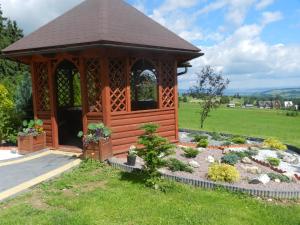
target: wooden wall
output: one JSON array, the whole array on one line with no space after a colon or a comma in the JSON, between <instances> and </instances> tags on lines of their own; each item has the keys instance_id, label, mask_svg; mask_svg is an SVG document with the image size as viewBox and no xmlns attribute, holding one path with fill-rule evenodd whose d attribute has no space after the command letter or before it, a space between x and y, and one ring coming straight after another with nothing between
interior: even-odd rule
<instances>
[{"instance_id":1,"label":"wooden wall","mask_svg":"<svg viewBox=\"0 0 300 225\"><path fill-rule=\"evenodd\" d=\"M158 134L163 137L167 138L171 141L176 141L176 130L175 109L157 109L159 110L142 111L136 112L132 112L112 115L112 122L111 126L112 132L112 138L113 154L120 154L128 151L129 147L137 142L137 137L143 134L143 131L140 129L141 125L148 123L154 123L160 125L158 130Z\"/></svg>"}]
</instances>

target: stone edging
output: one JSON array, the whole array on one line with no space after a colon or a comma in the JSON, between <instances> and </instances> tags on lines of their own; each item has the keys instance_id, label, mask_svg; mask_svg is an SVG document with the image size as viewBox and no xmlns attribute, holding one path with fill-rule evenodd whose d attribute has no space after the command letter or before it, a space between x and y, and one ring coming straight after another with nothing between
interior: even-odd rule
<instances>
[{"instance_id":1,"label":"stone edging","mask_svg":"<svg viewBox=\"0 0 300 225\"><path fill-rule=\"evenodd\" d=\"M182 183L188 184L192 185L196 187L206 188L209 189L224 188L227 190L235 192L240 192L254 196L257 196L265 198L286 199L300 199L300 190L298 191L276 191L264 190L254 189L242 188L234 185L228 184L222 184L206 180L201 179L197 179L187 178L179 176L165 174L161 174L164 178ZM139 171L140 169L117 162L112 159L109 159L108 161L110 165L114 168L127 172Z\"/></svg>"},{"instance_id":2,"label":"stone edging","mask_svg":"<svg viewBox=\"0 0 300 225\"><path fill-rule=\"evenodd\" d=\"M210 134L210 136L213 132L206 131L196 130L182 128L178 130L181 132L185 132L193 134L204 134L202 133ZM245 136L243 135L238 135L245 138L246 138L251 141L263 142L266 139L261 138ZM286 144L289 150L291 150L299 154L300 154L300 148L287 144ZM229 134L220 132L221 135L227 137L233 136L233 134Z\"/></svg>"}]
</instances>

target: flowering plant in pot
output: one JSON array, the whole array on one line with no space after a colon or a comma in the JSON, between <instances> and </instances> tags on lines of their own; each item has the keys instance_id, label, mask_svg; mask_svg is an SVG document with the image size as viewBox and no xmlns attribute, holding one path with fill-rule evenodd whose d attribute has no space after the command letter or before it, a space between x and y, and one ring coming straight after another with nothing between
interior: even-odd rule
<instances>
[{"instance_id":1,"label":"flowering plant in pot","mask_svg":"<svg viewBox=\"0 0 300 225\"><path fill-rule=\"evenodd\" d=\"M18 134L18 147L19 153L24 154L44 149L46 148L46 134L43 128L43 121L39 119L35 119L37 120L23 121L23 128Z\"/></svg>"},{"instance_id":2,"label":"flowering plant in pot","mask_svg":"<svg viewBox=\"0 0 300 225\"><path fill-rule=\"evenodd\" d=\"M110 129L106 127L103 123L92 123L88 125L88 129L86 134L84 134L81 130L78 134L78 137L82 138L84 150L84 154L85 158L92 158L98 160L105 160L109 155L111 151L111 144L109 140L111 135L111 133Z\"/></svg>"},{"instance_id":3,"label":"flowering plant in pot","mask_svg":"<svg viewBox=\"0 0 300 225\"><path fill-rule=\"evenodd\" d=\"M137 153L136 146L132 145L129 150L127 157L127 165L131 166L135 166L136 162Z\"/></svg>"}]
</instances>

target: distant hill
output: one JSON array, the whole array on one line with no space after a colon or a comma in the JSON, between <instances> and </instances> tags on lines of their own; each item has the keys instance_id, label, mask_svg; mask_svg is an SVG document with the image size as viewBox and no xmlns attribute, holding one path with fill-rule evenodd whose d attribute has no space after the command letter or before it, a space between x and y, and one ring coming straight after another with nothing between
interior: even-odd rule
<instances>
[{"instance_id":1,"label":"distant hill","mask_svg":"<svg viewBox=\"0 0 300 225\"><path fill-rule=\"evenodd\" d=\"M278 95L286 99L299 98L300 98L300 88L281 88L279 89L272 89L260 92L255 93L252 95L267 96L272 96L274 97Z\"/></svg>"}]
</instances>

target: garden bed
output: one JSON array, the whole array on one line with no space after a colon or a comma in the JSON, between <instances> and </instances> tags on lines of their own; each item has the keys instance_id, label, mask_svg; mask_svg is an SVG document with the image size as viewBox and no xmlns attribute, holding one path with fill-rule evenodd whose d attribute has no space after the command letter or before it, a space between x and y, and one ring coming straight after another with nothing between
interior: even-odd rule
<instances>
[{"instance_id":1,"label":"garden bed","mask_svg":"<svg viewBox=\"0 0 300 225\"><path fill-rule=\"evenodd\" d=\"M281 198L300 198L300 156L291 150L283 151L267 149L262 147L262 141L253 139L249 140L245 140L245 143L229 143L228 140L232 140L232 137L218 137L218 140L214 140L216 133L212 136L209 134L204 134L207 138L208 145L204 148L197 148L191 134L186 133L180 133L181 138L180 143L175 150L175 154L169 157L170 158L178 160L193 171L187 172L174 170L168 165L160 170L163 175L168 178L206 188L214 188L218 186L222 186L233 191L239 191L259 196ZM257 152L256 155L250 156L244 161L245 157L239 159L234 165L239 174L240 178L236 181L230 182L215 182L207 176L210 166L221 163L224 156L228 154L234 154L249 151L250 148L252 152ZM126 159L113 159L109 161L116 167L129 171L134 168L140 169L144 166L142 159L138 158L135 168L126 166ZM287 161L286 157L293 157L297 162L288 163L281 159L279 165L275 166L271 166L266 159L270 157L277 158L277 156L283 157ZM184 149L191 147L199 151L198 156L189 158L184 153ZM267 182L254 182L261 176L267 176ZM242 141L236 136L237 141Z\"/></svg>"}]
</instances>

